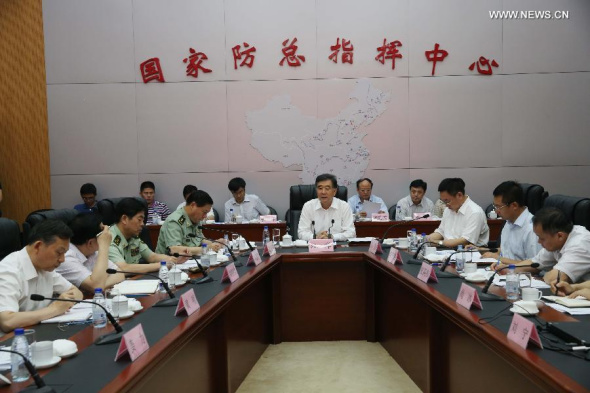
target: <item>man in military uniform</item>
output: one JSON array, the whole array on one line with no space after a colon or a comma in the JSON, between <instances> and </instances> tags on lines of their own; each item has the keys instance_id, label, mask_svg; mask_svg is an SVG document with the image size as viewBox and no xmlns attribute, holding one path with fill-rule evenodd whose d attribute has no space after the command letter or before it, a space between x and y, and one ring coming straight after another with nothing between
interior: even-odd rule
<instances>
[{"instance_id":1,"label":"man in military uniform","mask_svg":"<svg viewBox=\"0 0 590 393\"><path fill-rule=\"evenodd\" d=\"M195 255L201 254L201 244L206 243L210 249L216 251L223 247L221 244L210 241L204 238L202 232L198 227L199 223L206 218L213 205L213 201L209 194L201 190L191 192L186 201L186 206L175 211L166 219L160 230L156 252L162 253L166 253L166 249L170 248L173 252L188 253Z\"/></svg>"},{"instance_id":2,"label":"man in military uniform","mask_svg":"<svg viewBox=\"0 0 590 393\"><path fill-rule=\"evenodd\" d=\"M111 234L113 239L109 248L109 259L117 265L121 270L136 273L146 273L159 271L160 266L160 261L176 262L176 258L167 255L159 254L152 252L146 244L138 237L144 225L145 214L144 207L140 202L133 198L125 198L118 203L115 209L116 219L116 224L110 227ZM139 262L142 257L148 263L140 264Z\"/></svg>"}]
</instances>

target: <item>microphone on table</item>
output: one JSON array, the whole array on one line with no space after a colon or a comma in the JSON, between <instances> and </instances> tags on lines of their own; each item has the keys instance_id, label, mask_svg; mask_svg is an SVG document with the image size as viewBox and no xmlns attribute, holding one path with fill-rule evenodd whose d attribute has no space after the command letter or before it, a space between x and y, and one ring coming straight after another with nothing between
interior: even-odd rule
<instances>
[{"instance_id":1,"label":"microphone on table","mask_svg":"<svg viewBox=\"0 0 590 393\"><path fill-rule=\"evenodd\" d=\"M107 317L117 332L107 334L98 338L95 344L100 345L120 342L123 334L123 329L118 323L112 315L105 306L96 302L87 300L66 299L60 298L46 297L42 295L38 294L31 294L30 299L34 301L42 301L46 300L59 301L63 301L77 303L84 303L89 304L96 305L103 309ZM107 270L112 270L116 273L123 272L112 269Z\"/></svg>"},{"instance_id":2,"label":"microphone on table","mask_svg":"<svg viewBox=\"0 0 590 393\"><path fill-rule=\"evenodd\" d=\"M440 270L443 271L447 268L450 263L452 256L456 254L465 253L472 253L478 251L477 249L470 249L472 250L467 250L457 251L449 255L449 256L442 265ZM499 249L489 248L491 249L487 249L491 252L497 252L498 250Z\"/></svg>"},{"instance_id":3,"label":"microphone on table","mask_svg":"<svg viewBox=\"0 0 590 393\"><path fill-rule=\"evenodd\" d=\"M331 229L333 226L335 222L335 221L333 218L331 221L331 225L328 230L328 237L329 239L333 238L331 236Z\"/></svg>"},{"instance_id":4,"label":"microphone on table","mask_svg":"<svg viewBox=\"0 0 590 393\"><path fill-rule=\"evenodd\" d=\"M482 290L482 294L480 296L481 300L494 301L501 301L506 300L498 295L488 293L489 288L493 282L495 276L501 271L510 267L506 266L495 271L493 275L491 276ZM515 268L526 267L538 268L541 265L538 263L532 263L528 265L523 265L515 266Z\"/></svg>"},{"instance_id":5,"label":"microphone on table","mask_svg":"<svg viewBox=\"0 0 590 393\"><path fill-rule=\"evenodd\" d=\"M456 254L458 252L454 252L448 257L438 271L435 271L436 276L439 278L461 278L458 274L449 273L444 271L452 255ZM414 257L409 259L407 263L412 264L421 265L424 261L419 260ZM439 247L449 249L453 249L437 243L428 242L428 244L435 244ZM465 252L471 252L470 250Z\"/></svg>"},{"instance_id":6,"label":"microphone on table","mask_svg":"<svg viewBox=\"0 0 590 393\"><path fill-rule=\"evenodd\" d=\"M159 280L163 287L166 291L170 298L162 300L153 305L153 307L159 307L176 306L179 300L178 300L170 289L167 283L163 280L157 275L149 273L139 273L127 271L118 270L109 268L105 270L107 274L115 274L119 273L140 275L153 277Z\"/></svg>"},{"instance_id":7,"label":"microphone on table","mask_svg":"<svg viewBox=\"0 0 590 393\"><path fill-rule=\"evenodd\" d=\"M450 247L446 247L448 246L441 245L435 242L425 241L420 245L415 253L412 257L412 259L417 259L419 255L419 254L423 247L429 245L433 245L439 248L448 249L453 249Z\"/></svg>"},{"instance_id":8,"label":"microphone on table","mask_svg":"<svg viewBox=\"0 0 590 393\"><path fill-rule=\"evenodd\" d=\"M313 219L311 223L311 224L313 236L313 239L316 239L315 225L315 221Z\"/></svg>"},{"instance_id":9,"label":"microphone on table","mask_svg":"<svg viewBox=\"0 0 590 393\"><path fill-rule=\"evenodd\" d=\"M423 215L424 216L414 218L410 220L405 221L401 221L394 224L387 228L382 237L380 241L383 245L383 242L386 238L386 236L390 230L398 226L406 224L410 222L424 218L426 218L430 217L430 213L427 213Z\"/></svg>"},{"instance_id":10,"label":"microphone on table","mask_svg":"<svg viewBox=\"0 0 590 393\"><path fill-rule=\"evenodd\" d=\"M36 369L29 359L24 355L19 352L8 349L0 349L1 352L5 352L19 355L23 358L25 366L33 379L34 379L36 387L35 386L31 386L21 391L23 392L27 392L50 393L55 393L55 390L49 386L46 385L44 381L39 375Z\"/></svg>"},{"instance_id":11,"label":"microphone on table","mask_svg":"<svg viewBox=\"0 0 590 393\"><path fill-rule=\"evenodd\" d=\"M227 248L228 251L234 262L238 261L232 250L230 246L220 241L215 240L210 238L204 237L202 238L208 240L210 240L209 241L220 244ZM187 235L190 237L196 238L198 236L195 234L191 234L193 233ZM240 266L241 264L240 265L236 264L236 266Z\"/></svg>"},{"instance_id":12,"label":"microphone on table","mask_svg":"<svg viewBox=\"0 0 590 393\"><path fill-rule=\"evenodd\" d=\"M198 267L203 276L201 279L195 280L191 280L191 283L197 284L202 284L207 283L213 281L213 278L208 275L206 271L200 263L197 258L196 255L175 253L171 255L177 258L180 257L188 257L194 259L197 264Z\"/></svg>"},{"instance_id":13,"label":"microphone on table","mask_svg":"<svg viewBox=\"0 0 590 393\"><path fill-rule=\"evenodd\" d=\"M254 248L250 243L248 239L239 232L233 231L229 231L221 229L208 227L206 228L203 226L199 225L198 228L198 229L205 230L209 230L216 231L229 234L236 233L242 237L246 242L248 246L250 251L252 251L255 249Z\"/></svg>"}]
</instances>

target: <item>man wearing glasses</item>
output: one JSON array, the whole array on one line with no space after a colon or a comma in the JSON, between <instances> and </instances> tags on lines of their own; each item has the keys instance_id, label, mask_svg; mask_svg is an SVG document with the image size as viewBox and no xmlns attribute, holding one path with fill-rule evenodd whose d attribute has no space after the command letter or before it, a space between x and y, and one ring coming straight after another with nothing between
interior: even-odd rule
<instances>
[{"instance_id":1,"label":"man wearing glasses","mask_svg":"<svg viewBox=\"0 0 590 393\"><path fill-rule=\"evenodd\" d=\"M502 245L500 252L494 253L489 252L482 255L486 258L493 258L498 260L502 263L508 265L533 258L541 249L537 236L533 230L533 216L524 204L524 193L520 184L514 181L505 181L496 187L493 192L493 204L495 212L506 221L501 233Z\"/></svg>"},{"instance_id":2,"label":"man wearing glasses","mask_svg":"<svg viewBox=\"0 0 590 393\"><path fill-rule=\"evenodd\" d=\"M463 180L459 178L447 178L440 183L438 190L440 194L440 198L448 207L444 212L440 225L434 232L428 236L428 240L449 247L455 247L459 245L474 245L483 247L487 246L489 238L489 229L486 216L482 208L471 200L469 196L465 194L465 184Z\"/></svg>"}]
</instances>

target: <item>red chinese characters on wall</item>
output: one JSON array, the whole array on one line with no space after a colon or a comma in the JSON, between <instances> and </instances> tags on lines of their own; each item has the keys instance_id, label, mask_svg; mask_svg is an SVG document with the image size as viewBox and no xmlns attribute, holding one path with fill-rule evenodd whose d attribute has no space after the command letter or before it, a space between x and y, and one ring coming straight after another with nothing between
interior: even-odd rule
<instances>
[{"instance_id":1,"label":"red chinese characters on wall","mask_svg":"<svg viewBox=\"0 0 590 393\"><path fill-rule=\"evenodd\" d=\"M186 75L191 76L198 79L198 73L200 69L204 73L209 73L213 70L205 68L202 64L204 60L208 60L208 57L204 53L200 52L196 52L196 50L190 47L189 50L190 54L188 58L183 59L183 63L188 63L186 69Z\"/></svg>"},{"instance_id":2,"label":"red chinese characters on wall","mask_svg":"<svg viewBox=\"0 0 590 393\"><path fill-rule=\"evenodd\" d=\"M255 56L251 53L256 52L256 48L254 46L250 46L248 43L244 42L243 45L244 49L242 51L240 45L237 45L232 48L232 52L234 60L234 69L238 69L238 61L241 60L239 67L248 66L246 67L252 68L255 58Z\"/></svg>"},{"instance_id":3,"label":"red chinese characters on wall","mask_svg":"<svg viewBox=\"0 0 590 393\"><path fill-rule=\"evenodd\" d=\"M477 70L479 74L486 75L493 75L492 66L496 68L500 65L496 62L493 58L490 64L490 61L486 58L482 56L481 56L478 61L473 63L469 66L469 70L473 71L476 66L477 66Z\"/></svg>"},{"instance_id":4,"label":"red chinese characters on wall","mask_svg":"<svg viewBox=\"0 0 590 393\"><path fill-rule=\"evenodd\" d=\"M152 58L147 60L140 64L140 70L142 78L144 83L150 82L154 80L162 83L165 82L164 75L163 77L163 72L160 65L159 58Z\"/></svg>"},{"instance_id":5,"label":"red chinese characters on wall","mask_svg":"<svg viewBox=\"0 0 590 393\"><path fill-rule=\"evenodd\" d=\"M278 63L282 67L286 59L288 66L293 67L297 67L301 66L301 62L305 62L305 56L301 55L295 55L298 48L296 44L297 38L295 37L290 44L287 38L282 44L283 47L282 52L284 56L282 60Z\"/></svg>"},{"instance_id":6,"label":"red chinese characters on wall","mask_svg":"<svg viewBox=\"0 0 590 393\"><path fill-rule=\"evenodd\" d=\"M351 41L344 38L337 38L336 45L330 46L332 52L328 58L334 62L334 63L338 63L338 56L341 50L342 54L341 62L346 63L353 64L353 58L354 52L353 54L354 47L351 43ZM342 40L342 43L339 41Z\"/></svg>"},{"instance_id":7,"label":"red chinese characters on wall","mask_svg":"<svg viewBox=\"0 0 590 393\"><path fill-rule=\"evenodd\" d=\"M377 48L378 54L374 59L378 61L382 64L385 64L385 60L391 60L392 66L392 70L395 69L395 62L396 58L401 58L403 57L401 53L399 53L398 47L402 46L401 42L397 40L387 43L387 39L384 38L383 45Z\"/></svg>"},{"instance_id":8,"label":"red chinese characters on wall","mask_svg":"<svg viewBox=\"0 0 590 393\"><path fill-rule=\"evenodd\" d=\"M435 73L436 63L440 61L442 61L448 56L448 52L446 50L440 49L439 50L439 45L440 44L436 43L435 44L434 50L430 51L425 51L425 55L427 59L427 61L432 62L433 62L432 73L432 77Z\"/></svg>"}]
</instances>

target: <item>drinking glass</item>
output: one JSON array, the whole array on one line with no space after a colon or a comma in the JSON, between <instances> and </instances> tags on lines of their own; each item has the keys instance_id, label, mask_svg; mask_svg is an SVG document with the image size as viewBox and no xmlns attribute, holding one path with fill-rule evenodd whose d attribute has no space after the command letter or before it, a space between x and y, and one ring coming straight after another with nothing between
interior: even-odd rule
<instances>
[{"instance_id":1,"label":"drinking glass","mask_svg":"<svg viewBox=\"0 0 590 393\"><path fill-rule=\"evenodd\" d=\"M232 236L232 247L233 251L238 251L239 249L239 244L238 240L239 238L239 234L235 233L232 233L231 238Z\"/></svg>"},{"instance_id":2,"label":"drinking glass","mask_svg":"<svg viewBox=\"0 0 590 393\"><path fill-rule=\"evenodd\" d=\"M278 228L274 228L273 231L273 242L275 246L275 247L279 248L280 246L280 229Z\"/></svg>"}]
</instances>

